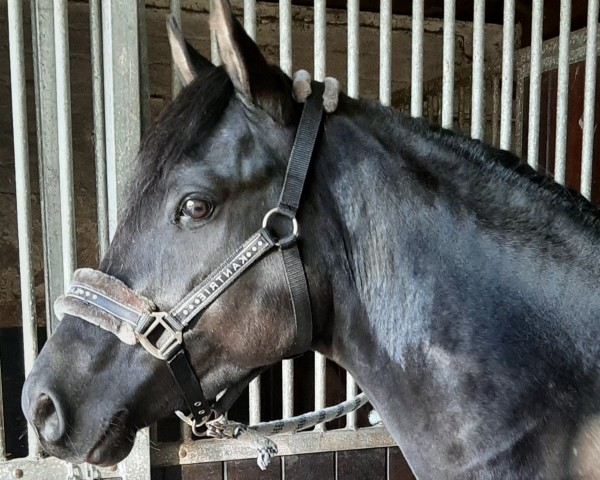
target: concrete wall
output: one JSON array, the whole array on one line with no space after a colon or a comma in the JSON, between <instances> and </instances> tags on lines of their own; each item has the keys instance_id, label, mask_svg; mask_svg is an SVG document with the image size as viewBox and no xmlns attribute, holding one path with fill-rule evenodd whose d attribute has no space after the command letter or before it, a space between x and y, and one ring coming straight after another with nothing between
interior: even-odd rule
<instances>
[{"instance_id":1,"label":"concrete wall","mask_svg":"<svg viewBox=\"0 0 600 480\"><path fill-rule=\"evenodd\" d=\"M73 143L77 228L78 266L97 266L97 257L92 107L90 73L88 6L86 2L72 1L69 10ZM0 0L0 327L20 325L18 254L14 184L13 138L12 134L6 0ZM154 117L170 100L170 57L165 28L165 17L168 12L168 0L147 0L147 21L151 108ZM29 143L34 212L34 260L37 301L40 322L44 321L43 259L42 255L34 95L29 3L24 1L29 123ZM360 74L361 96L376 99L378 91L378 62L379 42L378 15L364 12L361 16L360 51ZM410 85L411 38L411 18L395 16L393 20L393 89L395 98ZM342 9L328 12L327 53L327 73L346 83L346 14ZM312 8L295 7L293 11L293 69L305 68L312 71L313 45ZM203 54L210 56L207 0L185 0L184 4L183 29L187 38ZM260 3L257 10L258 22L257 40L262 50L271 61L278 62L278 5ZM438 79L442 73L442 22L428 19L425 23L425 80ZM456 26L456 66L460 69L470 69L472 54L472 24L458 22ZM501 27L492 24L486 30L486 59L499 58L502 36ZM235 1L236 12L242 13L241 1Z\"/></svg>"}]
</instances>

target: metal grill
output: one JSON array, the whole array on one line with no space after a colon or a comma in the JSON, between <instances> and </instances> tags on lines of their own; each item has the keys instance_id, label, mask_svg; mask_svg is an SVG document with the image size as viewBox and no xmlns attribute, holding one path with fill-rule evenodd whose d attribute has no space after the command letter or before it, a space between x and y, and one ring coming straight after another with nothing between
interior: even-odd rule
<instances>
[{"instance_id":1,"label":"metal grill","mask_svg":"<svg viewBox=\"0 0 600 480\"><path fill-rule=\"evenodd\" d=\"M571 1L561 0L560 38L542 42L543 0L533 0L531 47L519 50L514 0L505 0L501 51L486 59L486 45L485 2L475 1L471 31L472 64L456 67L456 0L445 0L443 20L425 19L424 0L413 0L412 19L393 16L391 0L381 0L378 14L360 12L360 1L348 0L346 11L327 11L325 0L315 0L312 9L293 6L291 0L280 0L278 7L248 0L233 3L251 37L257 39L259 20L278 18L279 64L289 76L295 68L310 68L293 57L307 45L293 45L294 22L304 22L313 32L313 78L322 80L328 72L328 24L344 25L347 30L347 69L339 75L345 79L345 89L352 98L366 92L361 81L361 56L379 54L378 97L383 105L391 104L416 116L425 116L447 128L453 128L521 154L526 143L527 161L536 168L539 148L540 98L543 72L558 68L556 132L565 131L568 119L569 64L585 60L585 96L582 122L581 191L591 198L596 82L598 0L589 0L587 28L571 33ZM32 61L34 68L35 104L40 197L39 208L43 228L40 238L34 238L27 118L25 64L29 58L25 52L23 1L7 0L8 13L16 207L18 227L20 293L25 375L30 371L38 348L33 245L43 245L45 317L49 335L56 324L51 309L54 299L63 292L77 263L72 123L67 0L31 0ZM103 256L115 228L118 208L123 200L125 183L142 134L149 124L151 109L145 3L126 0L89 0L89 21L96 192L98 255ZM148 479L151 467L254 457L254 452L240 449L233 442L196 440L184 425L179 440L161 445L150 453L148 431L139 433L134 451L116 470L71 466L55 459L41 459L34 433L28 429L28 455L12 460L4 439L5 423L13 420L0 412L0 478L109 478ZM282 455L390 446L394 442L382 426L360 427L356 414L351 414L344 426L330 430L323 425L311 432L277 438ZM281 365L281 410L284 418L300 413L294 403L294 377L300 374L290 359ZM432 25L443 30L442 46L435 53L441 65L441 74L431 78L425 68L424 50ZM314 357L314 409L326 406L326 359L317 353ZM401 48L411 57L410 87L401 87L394 80L394 52ZM247 410L250 424L261 420L261 379L256 379L249 387ZM555 178L565 184L566 136L556 135ZM411 45L401 45L393 40L400 30L411 31ZM345 380L346 398L354 397L358 387L349 374ZM181 20L182 0L170 0L169 10ZM378 29L378 49L360 39ZM209 1L193 2L198 12L207 16ZM212 62L219 63L215 42L211 35ZM172 73L172 96L182 87ZM160 0L145 2L153 8L164 6ZM513 77L516 82L516 103L513 108ZM522 119L527 118L527 139Z\"/></svg>"}]
</instances>

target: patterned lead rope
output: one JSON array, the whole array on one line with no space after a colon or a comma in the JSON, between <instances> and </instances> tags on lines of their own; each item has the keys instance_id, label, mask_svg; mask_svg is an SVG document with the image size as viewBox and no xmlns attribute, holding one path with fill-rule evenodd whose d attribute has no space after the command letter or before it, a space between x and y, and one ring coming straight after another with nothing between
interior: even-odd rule
<instances>
[{"instance_id":1,"label":"patterned lead rope","mask_svg":"<svg viewBox=\"0 0 600 480\"><path fill-rule=\"evenodd\" d=\"M234 439L243 444L258 451L257 463L261 470L265 470L271 460L278 452L277 444L266 436L288 433L294 433L314 426L321 423L325 423L342 417L358 409L369 402L365 394L361 393L355 397L340 404L286 419L260 423L256 425L250 426L238 422L227 420L223 416L206 423L208 437Z\"/></svg>"}]
</instances>

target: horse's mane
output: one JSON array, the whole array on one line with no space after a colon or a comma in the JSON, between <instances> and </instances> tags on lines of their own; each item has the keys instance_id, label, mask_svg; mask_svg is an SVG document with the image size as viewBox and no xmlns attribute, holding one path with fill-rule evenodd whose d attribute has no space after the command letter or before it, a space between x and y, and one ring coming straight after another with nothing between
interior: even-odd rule
<instances>
[{"instance_id":1,"label":"horse's mane","mask_svg":"<svg viewBox=\"0 0 600 480\"><path fill-rule=\"evenodd\" d=\"M468 162L470 171L474 170L491 181L484 188L497 189L497 185L492 183L493 179L504 180L505 185L512 185L528 195L533 200L538 200L547 205L552 205L565 211L573 218L579 219L584 225L591 227L600 235L600 210L578 192L555 182L551 175L537 172L522 159L510 152L496 148L458 133L430 124L427 119L415 119L388 107L375 106L387 119L391 129L388 133L399 138L406 138L406 130L410 131L414 137L419 138L431 145L435 144L442 150L455 155L440 155L432 161L441 163L437 168L444 168L444 162ZM506 192L507 197L512 192Z\"/></svg>"}]
</instances>

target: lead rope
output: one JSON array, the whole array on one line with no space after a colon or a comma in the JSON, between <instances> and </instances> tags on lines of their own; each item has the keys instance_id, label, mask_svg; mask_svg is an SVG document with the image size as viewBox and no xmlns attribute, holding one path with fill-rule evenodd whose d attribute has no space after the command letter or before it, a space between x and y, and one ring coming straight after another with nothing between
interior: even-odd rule
<instances>
[{"instance_id":1,"label":"lead rope","mask_svg":"<svg viewBox=\"0 0 600 480\"><path fill-rule=\"evenodd\" d=\"M298 432L305 429L340 418L358 409L369 402L365 394L361 393L353 398L337 405L314 411L290 418L260 423L252 426L226 419L223 415L216 419L208 421L205 425L207 429L206 436L221 439L234 439L248 447L254 449L258 452L257 463L261 470L265 470L269 465L272 458L279 452L276 443L268 437L272 435ZM186 423L194 428L193 420L179 417Z\"/></svg>"}]
</instances>

